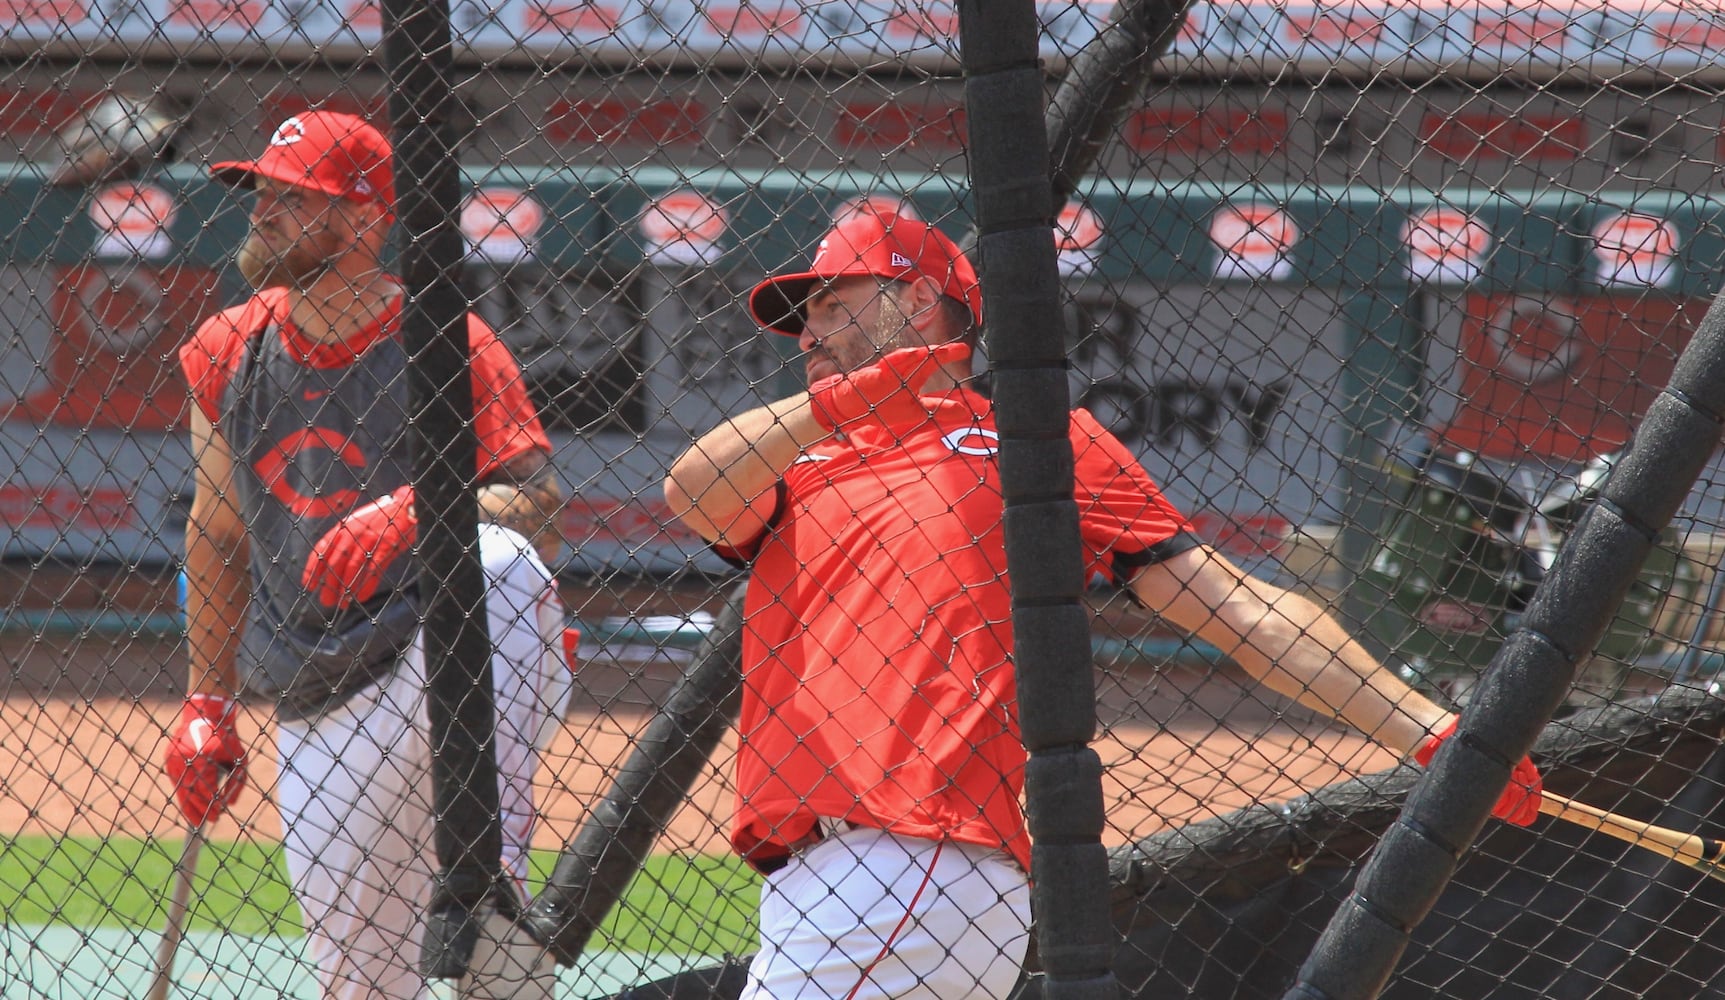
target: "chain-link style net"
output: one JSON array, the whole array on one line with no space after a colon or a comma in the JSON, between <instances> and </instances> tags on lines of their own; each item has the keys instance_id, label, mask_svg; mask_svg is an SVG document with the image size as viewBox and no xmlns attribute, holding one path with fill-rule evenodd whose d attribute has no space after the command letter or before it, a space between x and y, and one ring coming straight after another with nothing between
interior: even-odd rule
<instances>
[{"instance_id":1,"label":"chain-link style net","mask_svg":"<svg viewBox=\"0 0 1725 1000\"><path fill-rule=\"evenodd\" d=\"M901 0L461 0L451 5L457 229L471 371L482 598L493 714L501 909L540 897L504 939L554 997L988 996L1041 989L1029 913L1000 477L986 310L971 360L880 355L970 338L981 294L965 260L978 226L955 5ZM1114 923L1108 953L1125 995L1280 997L1421 773L1411 754L1469 699L1673 371L1716 291L1725 242L1716 4L1413 3L1067 3L1037 4L1049 96L1094 60L1073 112L1100 120L1097 145L1055 143L1058 286L1076 473L1079 512ZM172 955L170 996L418 996L424 911L436 877L431 739L411 436L418 409L399 313L403 234L394 214L390 78L376 4L256 0L36 1L6 8L0 118L0 571L8 578L0 723L0 995L145 996ZM1725 471L1714 457L1656 542L1534 750L1547 791L1620 816L1487 823L1386 988L1390 997L1725 996L1717 878L1725 653ZM986 289L990 302L1029 304L1035 289Z\"/></svg>"}]
</instances>

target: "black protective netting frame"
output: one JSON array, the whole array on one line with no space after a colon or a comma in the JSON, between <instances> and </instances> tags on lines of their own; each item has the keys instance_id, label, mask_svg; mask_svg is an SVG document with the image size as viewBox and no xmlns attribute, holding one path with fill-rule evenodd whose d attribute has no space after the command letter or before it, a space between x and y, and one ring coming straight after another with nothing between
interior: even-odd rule
<instances>
[{"instance_id":1,"label":"black protective netting frame","mask_svg":"<svg viewBox=\"0 0 1725 1000\"><path fill-rule=\"evenodd\" d=\"M184 834L160 764L180 709L188 650L175 591L193 490L187 390L175 353L199 324L250 291L236 260L252 203L210 180L211 163L257 156L282 120L316 108L356 112L422 158L396 228L388 261L446 323L466 303L512 351L548 433L566 545L549 561L583 660L539 766L528 920L561 960L559 996L736 996L754 943L759 877L730 854L741 576L669 512L660 483L672 458L721 418L804 387L796 342L761 334L743 301L756 280L803 262L832 221L855 209L914 213L976 250L993 312L982 352L1003 405L1025 386L1085 406L1136 455L1205 540L1257 577L1314 597L1404 679L1471 713L1482 744L1532 742L1552 791L1662 827L1719 837L1724 496L1706 331L1725 253L1719 10L1712 4L1267 3L1045 2L1006 12L938 0L624 0L452 2L447 49L425 37L386 53L381 7L327 2L15 3L0 19L0 247L0 567L10 595L1 618L0 899L6 996L143 994ZM1641 848L1546 817L1524 831L1486 820L1427 914L1405 860L1409 829L1464 835L1496 772L1439 762L1429 789L1400 757L1252 686L1214 648L1185 639L1098 577L1071 594L1052 571L1026 594L1069 602L1062 663L1091 661L1112 931L1098 925L1122 995L1281 996L1293 986L1335 996L1410 996L1721 996L1720 885ZM283 851L280 715L254 697L239 718L254 767L247 793L207 832L178 967L249 996L299 996L316 979ZM426 480L458 524L423 547L432 648L475 641L463 500L475 484L460 472ZM1077 871L1100 885L1087 717L1049 741L1026 734L1061 802L1050 828ZM492 880L496 809L481 793L434 845L464 906ZM1024 990L1092 994L1084 942L1056 930L1064 970L1031 955ZM1049 149L1046 207L1036 164L1006 160L1037 119ZM1072 665L1048 689L1089 709ZM446 385L435 343L411 370ZM441 743L446 778L478 762ZM1512 668L1481 680L1507 638ZM461 433L419 420L429 443ZM1600 566L1625 573L1616 603ZM1099 890L1075 905L1100 921ZM1040 239L1053 215L1053 273Z\"/></svg>"}]
</instances>

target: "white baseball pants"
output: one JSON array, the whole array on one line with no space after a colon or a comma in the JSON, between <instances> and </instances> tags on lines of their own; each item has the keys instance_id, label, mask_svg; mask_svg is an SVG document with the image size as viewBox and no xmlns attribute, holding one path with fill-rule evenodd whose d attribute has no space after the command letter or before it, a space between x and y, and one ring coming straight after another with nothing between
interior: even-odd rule
<instances>
[{"instance_id":1,"label":"white baseball pants","mask_svg":"<svg viewBox=\"0 0 1725 1000\"><path fill-rule=\"evenodd\" d=\"M761 948L751 965L741 1000L995 1000L1006 997L1020 975L1030 935L1029 883L1024 873L1004 852L971 845L906 838L879 830L843 828L798 854L765 881L760 906Z\"/></svg>"},{"instance_id":2,"label":"white baseball pants","mask_svg":"<svg viewBox=\"0 0 1725 1000\"><path fill-rule=\"evenodd\" d=\"M328 1000L416 1000L426 994L426 981L418 971L424 910L435 865L423 643L417 640L395 672L322 717L279 724L280 776L276 791L290 876L307 935L306 951ZM548 570L520 534L492 525L481 525L480 551L488 585L486 608L492 645L504 868L524 880L527 850L535 818L533 781L540 754L562 717L574 682L563 649L564 610Z\"/></svg>"}]
</instances>

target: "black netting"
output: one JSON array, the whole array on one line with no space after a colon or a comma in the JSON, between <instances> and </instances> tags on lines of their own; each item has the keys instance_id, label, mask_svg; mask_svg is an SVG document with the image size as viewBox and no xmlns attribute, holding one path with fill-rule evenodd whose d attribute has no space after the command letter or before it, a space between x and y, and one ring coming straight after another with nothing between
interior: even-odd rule
<instances>
[{"instance_id":1,"label":"black netting","mask_svg":"<svg viewBox=\"0 0 1725 1000\"><path fill-rule=\"evenodd\" d=\"M1018 891L1019 708L1035 723L1032 773L1056 804L1030 810L1049 890L1096 894L1091 703L1114 926L1055 930L1057 976L1017 937L976 963L954 945L940 974L878 972L877 992L983 990L1024 963L1022 989L1105 994L1101 950L1129 996L1280 997L1291 985L1420 778L1392 721L1371 738L1324 713L1298 653L1193 636L1179 598L1121 584L1215 551L1243 575L1194 599L1227 609L1269 594L1294 649L1351 638L1396 681L1444 708L1551 717L1533 751L1549 791L1665 830L1717 838L1725 492L1716 442L1720 400L1665 391L1714 300L1725 241L1717 11L1693 4L1153 2L1036 2L1036 63L960 51L961 5L940 0L505 0L448 3L447 47L372 2L38 0L0 18L0 550L0 905L5 997L144 995L164 929L183 922L172 995L315 996L347 975L393 997L422 987L423 910L480 900L507 915L538 898L516 940L558 996L738 996L773 914L765 869L885 829L937 841L979 816ZM1489 819L1396 963L1385 996L1679 998L1719 995L1718 881L1638 845L1547 815L1525 828ZM930 278L948 310L913 336L984 309L961 420L931 437L971 478L812 480L868 451L869 430L775 450L766 430L808 431L786 410L748 434L772 488L721 462L713 430L848 366L844 337L906 343L874 293L914 315L916 278ZM764 333L750 294L764 279L810 268L821 237L860 219L942 231L980 264L979 290L885 230L862 299L786 300L803 337ZM1622 605L1579 623L1535 600L1596 510L1626 525ZM213 784L244 755L245 787L206 824L184 911L172 901L190 817L164 762L177 754ZM1536 688L1481 680L1508 636L1564 650L1595 625L1599 641L1574 663L1529 654L1513 676L1563 688L1546 714ZM1680 469L1633 458L1687 449L1700 472L1668 523L1639 535L1640 502ZM986 186L1041 116L1053 193ZM1108 488L1134 460L1184 521L1162 537ZM1022 707L1006 678L1009 610L1023 661L1057 664ZM1012 42L1008 13L975 5L965 44ZM1059 433L1027 426L1080 406L1073 489ZM1001 511L1040 561L1006 583ZM749 702L781 667L813 701ZM1453 816L1487 791L1455 782L1428 794ZM377 157L318 155L374 129ZM828 421L890 423L886 397ZM1697 424L1643 429L1658 406L1684 407ZM473 928L452 917L431 932L461 954ZM1074 500L1087 561L1062 545ZM679 498L689 470L712 466L713 482ZM1280 696L1250 677L1287 667ZM1527 617L1570 627L1528 640Z\"/></svg>"}]
</instances>

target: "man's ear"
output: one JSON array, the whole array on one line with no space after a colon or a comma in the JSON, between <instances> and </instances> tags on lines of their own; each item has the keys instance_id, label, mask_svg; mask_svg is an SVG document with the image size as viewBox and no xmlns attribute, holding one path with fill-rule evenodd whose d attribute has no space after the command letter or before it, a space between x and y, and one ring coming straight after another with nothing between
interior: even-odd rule
<instances>
[{"instance_id":1,"label":"man's ear","mask_svg":"<svg viewBox=\"0 0 1725 1000\"><path fill-rule=\"evenodd\" d=\"M350 201L348 210L356 232L362 234L378 234L387 236L393 221L393 213L379 202L369 201Z\"/></svg>"},{"instance_id":2,"label":"man's ear","mask_svg":"<svg viewBox=\"0 0 1725 1000\"><path fill-rule=\"evenodd\" d=\"M919 277L909 283L910 296L906 312L913 326L925 334L933 332L940 324L942 320L941 304L943 293L940 287L933 279L926 277ZM937 340L930 343L942 342Z\"/></svg>"}]
</instances>

